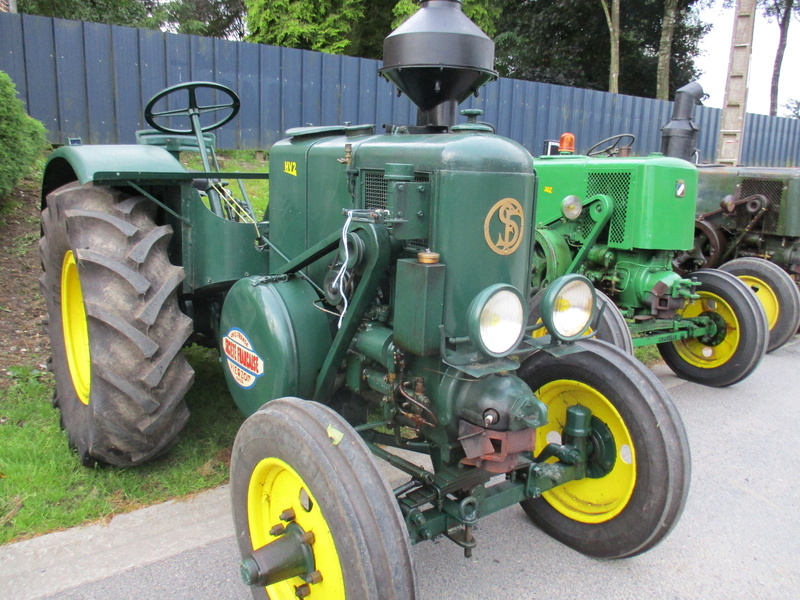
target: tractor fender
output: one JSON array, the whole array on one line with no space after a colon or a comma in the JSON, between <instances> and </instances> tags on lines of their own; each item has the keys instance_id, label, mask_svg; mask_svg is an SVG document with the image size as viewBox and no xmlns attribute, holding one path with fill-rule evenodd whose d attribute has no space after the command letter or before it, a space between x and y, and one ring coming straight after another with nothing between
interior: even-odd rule
<instances>
[{"instance_id":1,"label":"tractor fender","mask_svg":"<svg viewBox=\"0 0 800 600\"><path fill-rule=\"evenodd\" d=\"M77 180L82 184L94 181L98 173L136 173L139 180L147 178L149 174L184 172L184 168L176 158L162 147L132 144L130 145L107 145L63 146L57 149L50 155L46 164L43 178L41 204L44 209L47 195L61 186Z\"/></svg>"},{"instance_id":2,"label":"tractor fender","mask_svg":"<svg viewBox=\"0 0 800 600\"><path fill-rule=\"evenodd\" d=\"M276 398L287 397L312 398L321 367L331 347L333 338L328 318L314 303L319 299L311 284L300 278L272 277L250 277L237 281L230 290L223 305L220 324L220 355L227 384L237 406L247 416L253 414L265 403Z\"/></svg>"}]
</instances>

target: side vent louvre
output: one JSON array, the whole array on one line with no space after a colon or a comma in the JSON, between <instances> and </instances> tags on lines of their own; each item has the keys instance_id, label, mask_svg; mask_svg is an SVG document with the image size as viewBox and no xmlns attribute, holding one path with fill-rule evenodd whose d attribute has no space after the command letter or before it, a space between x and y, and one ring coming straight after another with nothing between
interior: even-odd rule
<instances>
[{"instance_id":1,"label":"side vent louvre","mask_svg":"<svg viewBox=\"0 0 800 600\"><path fill-rule=\"evenodd\" d=\"M776 233L778 229L779 218L784 185L784 181L780 180L752 179L742 179L739 197L743 199L755 195L763 195L769 200L769 207L760 224L755 227L766 233ZM752 215L740 210L735 211L740 214L737 225L742 229L746 227L749 223Z\"/></svg>"},{"instance_id":2,"label":"side vent louvre","mask_svg":"<svg viewBox=\"0 0 800 600\"><path fill-rule=\"evenodd\" d=\"M623 244L626 238L627 224L627 215L629 207L630 173L611 172L613 173L589 173L587 188L587 198L600 194L608 195L614 200L614 213L611 220L608 240L610 244Z\"/></svg>"},{"instance_id":3,"label":"side vent louvre","mask_svg":"<svg viewBox=\"0 0 800 600\"><path fill-rule=\"evenodd\" d=\"M388 182L384 178L384 171L362 171L363 181L363 195L364 207L368 209L387 209ZM425 237L424 239L414 239L405 241L405 245L423 249L428 247L428 241ZM431 179L427 173L415 173L414 182L421 183L426 183Z\"/></svg>"}]
</instances>

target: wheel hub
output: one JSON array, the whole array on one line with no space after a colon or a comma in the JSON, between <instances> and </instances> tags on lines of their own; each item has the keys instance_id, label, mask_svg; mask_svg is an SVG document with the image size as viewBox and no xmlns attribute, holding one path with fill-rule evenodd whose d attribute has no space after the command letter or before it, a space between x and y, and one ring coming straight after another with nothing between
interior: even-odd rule
<instances>
[{"instance_id":1,"label":"wheel hub","mask_svg":"<svg viewBox=\"0 0 800 600\"><path fill-rule=\"evenodd\" d=\"M591 420L591 432L589 437L590 445L589 455L586 467L586 476L590 478L600 478L610 473L613 468L616 461L616 456L617 450L613 435L607 425L593 416Z\"/></svg>"},{"instance_id":2,"label":"wheel hub","mask_svg":"<svg viewBox=\"0 0 800 600\"><path fill-rule=\"evenodd\" d=\"M727 325L723 316L717 312L709 311L705 311L700 316L709 319L711 322L712 327L709 328L709 333L699 337L698 340L703 344L710 347L717 346L725 340L727 333Z\"/></svg>"},{"instance_id":3,"label":"wheel hub","mask_svg":"<svg viewBox=\"0 0 800 600\"><path fill-rule=\"evenodd\" d=\"M287 525L277 524L270 531L278 538L256 550L241 563L240 572L243 580L247 585L265 587L295 577L301 577L307 584L322 581L321 573L315 569L315 562L312 547L315 540L313 532L306 532L297 523L291 522ZM304 586L298 586L298 590Z\"/></svg>"}]
</instances>

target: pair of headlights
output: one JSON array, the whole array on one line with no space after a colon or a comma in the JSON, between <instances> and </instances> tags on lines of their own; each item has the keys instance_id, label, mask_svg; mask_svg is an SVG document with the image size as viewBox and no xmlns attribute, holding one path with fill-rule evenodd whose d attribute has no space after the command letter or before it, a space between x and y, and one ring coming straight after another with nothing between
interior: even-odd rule
<instances>
[{"instance_id":1,"label":"pair of headlights","mask_svg":"<svg viewBox=\"0 0 800 600\"><path fill-rule=\"evenodd\" d=\"M524 333L528 318L527 304L519 290L509 284L497 284L487 288L477 295L471 304L468 313L469 337L482 353L491 357L503 357L515 350ZM568 275L557 279L547 289L541 305L542 320L550 334L562 341L572 341L585 334L590 325L595 304L594 288L586 278L579 275Z\"/></svg>"}]
</instances>

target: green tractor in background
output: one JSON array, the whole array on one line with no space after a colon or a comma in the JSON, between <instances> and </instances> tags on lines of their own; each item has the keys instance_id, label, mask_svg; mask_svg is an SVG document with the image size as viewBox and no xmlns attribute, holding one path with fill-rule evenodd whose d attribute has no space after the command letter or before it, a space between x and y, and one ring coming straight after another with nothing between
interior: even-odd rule
<instances>
[{"instance_id":1,"label":"green tractor in background","mask_svg":"<svg viewBox=\"0 0 800 600\"><path fill-rule=\"evenodd\" d=\"M595 289L579 274L551 281L539 310L550 335L534 339L527 328L536 183L531 156L522 146L471 124L455 125L457 105L493 77L493 45L452 0L430 0L385 41L383 74L419 106L418 125L391 125L381 134L371 125L298 128L271 148L269 220L256 218L245 197L236 198L225 183L246 175L214 171L212 129L232 119L240 105L235 93L216 84L186 83L167 89L147 104L146 121L157 131L140 133L138 145L61 147L48 160L43 184L42 290L48 306L58 407L71 444L85 464L137 465L170 449L188 415L183 396L192 384L192 371L180 351L189 340L217 347L232 397L247 417L234 443L231 473L232 502L243 577L256 598L410 599L416 597L410 544L445 536L471 554L476 520L519 503L537 526L569 546L594 557L628 557L652 548L672 530L685 504L690 478L689 448L681 419L660 382L632 357L601 341L582 339L594 320ZM375 456L406 473L408 482L392 491L376 468ZM189 173L176 158L181 151L200 151L206 171ZM428 469L387 450L395 447L430 457Z\"/></svg>"},{"instance_id":2,"label":"green tractor in background","mask_svg":"<svg viewBox=\"0 0 800 600\"><path fill-rule=\"evenodd\" d=\"M681 274L701 268L719 268L739 276L754 290L764 306L772 333L770 349L778 347L797 331L800 312L800 292L795 292L796 284L800 283L800 169L751 167L731 167L699 164L698 169L698 183L694 243L691 248L677 254L674 260L674 268ZM682 133L678 142L665 149L671 156L690 160L696 156L695 146L699 130L693 122L694 107L702 96L702 89L694 84L676 92L675 130Z\"/></svg>"},{"instance_id":3,"label":"green tractor in background","mask_svg":"<svg viewBox=\"0 0 800 600\"><path fill-rule=\"evenodd\" d=\"M585 155L573 155L574 140L569 133L562 138L562 154L534 159L539 185L533 257L533 288L544 290L554 278L570 273L582 273L617 305L625 318L621 323L612 310L597 332L599 337L615 343L629 330L633 347L655 344L667 365L679 376L705 385L726 386L744 379L757 367L768 345L768 332L762 307L743 283L725 272L708 269L693 272L688 279L673 272L672 259L676 251L692 248L697 171L692 163L658 154L642 157L630 157L631 134L613 136L594 145ZM531 302L532 319L538 318L540 291Z\"/></svg>"}]
</instances>

